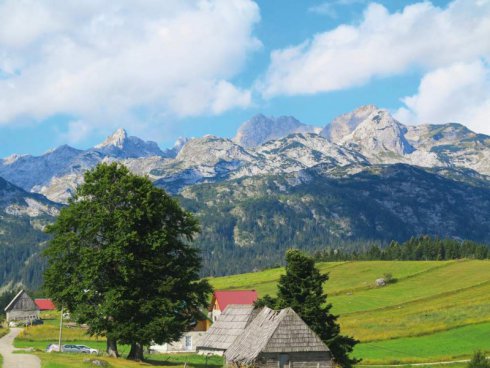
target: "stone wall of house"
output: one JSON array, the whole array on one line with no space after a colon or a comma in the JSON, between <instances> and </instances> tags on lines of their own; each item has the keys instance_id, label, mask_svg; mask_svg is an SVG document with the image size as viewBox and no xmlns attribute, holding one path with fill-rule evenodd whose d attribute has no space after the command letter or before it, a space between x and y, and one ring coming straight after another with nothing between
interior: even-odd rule
<instances>
[{"instance_id":1,"label":"stone wall of house","mask_svg":"<svg viewBox=\"0 0 490 368\"><path fill-rule=\"evenodd\" d=\"M172 343L165 344L161 345L152 345L150 348L151 351L162 353L173 352L196 352L196 347L201 343L204 338L206 332L202 331L191 331L186 333L185 333L181 339Z\"/></svg>"},{"instance_id":2,"label":"stone wall of house","mask_svg":"<svg viewBox=\"0 0 490 368\"><path fill-rule=\"evenodd\" d=\"M16 321L26 321L30 320L39 319L39 311L37 310L26 311L22 310L15 310L15 309L6 313L6 318L7 322Z\"/></svg>"}]
</instances>

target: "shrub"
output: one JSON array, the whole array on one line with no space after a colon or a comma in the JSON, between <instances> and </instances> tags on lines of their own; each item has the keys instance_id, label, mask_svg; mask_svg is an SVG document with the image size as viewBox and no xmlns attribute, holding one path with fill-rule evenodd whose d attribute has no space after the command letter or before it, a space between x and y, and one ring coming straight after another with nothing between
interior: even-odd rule
<instances>
[{"instance_id":1,"label":"shrub","mask_svg":"<svg viewBox=\"0 0 490 368\"><path fill-rule=\"evenodd\" d=\"M473 354L472 358L468 364L468 368L490 368L490 362L482 351L478 350Z\"/></svg>"}]
</instances>

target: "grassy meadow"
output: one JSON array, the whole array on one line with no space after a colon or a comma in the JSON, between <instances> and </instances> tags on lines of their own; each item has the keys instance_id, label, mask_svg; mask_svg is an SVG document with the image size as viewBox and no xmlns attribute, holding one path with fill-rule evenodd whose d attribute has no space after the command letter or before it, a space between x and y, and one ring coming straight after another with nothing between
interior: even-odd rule
<instances>
[{"instance_id":1,"label":"grassy meadow","mask_svg":"<svg viewBox=\"0 0 490 368\"><path fill-rule=\"evenodd\" d=\"M475 350L479 349L490 353L490 261L468 260L451 261L377 261L318 263L319 270L331 276L325 287L334 311L338 314L343 333L358 338L361 342L354 351L355 356L363 359L362 365L403 364L459 360L469 358ZM46 324L27 328L15 341L15 346L20 348L33 347L43 362L43 368L83 367L83 359L88 357L69 354L48 354L43 352L47 345L57 341L59 323L58 314L42 313ZM258 272L210 279L211 284L217 289L256 289L260 295L275 294L277 281L284 271L281 267ZM113 367L182 366L186 363L189 367L205 368L205 357L189 354L147 355L148 362L140 363L105 358ZM105 351L105 339L88 336L83 328L66 326L63 330L63 341L87 345ZM388 273L393 276L394 282L382 287L375 287L375 280ZM222 358L213 358L208 363L209 368L222 366ZM123 356L129 352L129 346L118 346ZM446 367L459 368L464 364L451 364Z\"/></svg>"},{"instance_id":2,"label":"grassy meadow","mask_svg":"<svg viewBox=\"0 0 490 368\"><path fill-rule=\"evenodd\" d=\"M363 358L363 364L383 364L443 361L468 358L475 350L480 349L490 352L490 261L470 260L448 261L378 261L323 263L318 264L320 271L329 273L330 278L325 287L334 311L339 317L343 333L353 336L362 341L355 349L355 356ZM260 295L275 294L277 281L284 271L280 268L260 272L209 279L215 289L256 289ZM396 281L384 287L375 287L374 281L389 272Z\"/></svg>"},{"instance_id":3,"label":"grassy meadow","mask_svg":"<svg viewBox=\"0 0 490 368\"><path fill-rule=\"evenodd\" d=\"M135 362L122 359L117 359L105 357L99 358L110 364L110 367L117 368L131 368L154 367L167 367L176 368L183 367L186 362L188 367L197 368L206 368L205 358L194 354L171 354L165 355L149 355L147 361L143 362ZM42 362L42 368L86 368L90 366L83 362L87 355L73 354L59 354L36 352ZM218 357L210 357L207 364L207 368L222 368L222 358Z\"/></svg>"},{"instance_id":4,"label":"grassy meadow","mask_svg":"<svg viewBox=\"0 0 490 368\"><path fill-rule=\"evenodd\" d=\"M24 329L14 341L15 348L33 348L36 355L39 356L42 362L42 368L69 368L88 367L82 360L95 357L82 354L70 354L48 353L43 352L49 344L58 342L59 330L59 312L41 312L41 318L45 321L43 325L32 326ZM107 361L111 367L118 368L129 368L159 366L177 367L184 367L185 363L190 368L206 368L206 358L195 354L146 354L146 362L134 362L123 359L116 359L105 357L101 357L100 359ZM74 326L70 327L70 321L66 321L63 330L62 341L63 345L69 343L86 345L104 352L106 348L106 340L102 337L93 337L86 334L87 330L78 326ZM222 358L218 357L209 357L207 364L207 368L215 368L222 367ZM127 345L118 344L119 353L124 357L129 353L130 347Z\"/></svg>"}]
</instances>

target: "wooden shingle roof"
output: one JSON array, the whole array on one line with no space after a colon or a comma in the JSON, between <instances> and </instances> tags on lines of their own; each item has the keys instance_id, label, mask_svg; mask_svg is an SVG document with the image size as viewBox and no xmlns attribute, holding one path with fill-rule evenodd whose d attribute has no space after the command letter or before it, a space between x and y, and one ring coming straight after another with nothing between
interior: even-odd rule
<instances>
[{"instance_id":1,"label":"wooden shingle roof","mask_svg":"<svg viewBox=\"0 0 490 368\"><path fill-rule=\"evenodd\" d=\"M40 310L37 306L24 290L21 290L4 309L5 312L8 312L14 309L17 310L29 311Z\"/></svg>"},{"instance_id":2,"label":"wooden shingle roof","mask_svg":"<svg viewBox=\"0 0 490 368\"><path fill-rule=\"evenodd\" d=\"M321 340L291 308L287 308L280 311L275 311L265 307L253 320L239 337L233 342L225 353L226 361L238 362L246 364L253 362L257 358L260 353L280 353L303 352L329 352L328 348Z\"/></svg>"},{"instance_id":3,"label":"wooden shingle roof","mask_svg":"<svg viewBox=\"0 0 490 368\"><path fill-rule=\"evenodd\" d=\"M218 318L207 332L203 340L197 348L197 349L214 350L220 350L225 351L245 329L252 319L254 314L254 305L238 305L230 304Z\"/></svg>"}]
</instances>

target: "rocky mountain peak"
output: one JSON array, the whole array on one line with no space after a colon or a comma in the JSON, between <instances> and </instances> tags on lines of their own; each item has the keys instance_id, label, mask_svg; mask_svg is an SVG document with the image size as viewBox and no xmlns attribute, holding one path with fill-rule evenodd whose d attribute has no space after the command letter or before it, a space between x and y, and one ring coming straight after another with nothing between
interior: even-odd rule
<instances>
[{"instance_id":1,"label":"rocky mountain peak","mask_svg":"<svg viewBox=\"0 0 490 368\"><path fill-rule=\"evenodd\" d=\"M406 139L407 128L394 119L388 111L383 109L378 109L374 111L355 128L353 132L342 139L341 143L351 147L355 147L364 155L377 161L383 161L398 160L395 156L401 156L412 153L414 149Z\"/></svg>"},{"instance_id":2,"label":"rocky mountain peak","mask_svg":"<svg viewBox=\"0 0 490 368\"><path fill-rule=\"evenodd\" d=\"M92 150L113 158L125 159L126 158L132 158L156 156L166 157L167 156L159 147L156 142L150 141L145 141L137 137L129 136L124 128L119 128L101 144L95 146Z\"/></svg>"},{"instance_id":3,"label":"rocky mountain peak","mask_svg":"<svg viewBox=\"0 0 490 368\"><path fill-rule=\"evenodd\" d=\"M300 132L315 132L316 128L302 123L293 117L291 116L267 117L262 114L258 114L242 124L239 128L236 135L233 139L234 142L246 148L259 146L267 141L274 139L279 139L287 136L290 134Z\"/></svg>"},{"instance_id":4,"label":"rocky mountain peak","mask_svg":"<svg viewBox=\"0 0 490 368\"><path fill-rule=\"evenodd\" d=\"M353 132L357 127L360 124L370 116L374 112L378 110L377 106L371 104L362 106L351 112L346 113L341 115L337 117L320 132L320 135L324 136L330 141L336 143L340 142L343 138Z\"/></svg>"},{"instance_id":5,"label":"rocky mountain peak","mask_svg":"<svg viewBox=\"0 0 490 368\"><path fill-rule=\"evenodd\" d=\"M128 137L126 130L122 128L118 128L112 135L108 137L101 143L95 146L94 148L101 148L109 146L114 146L119 148L123 148L124 143Z\"/></svg>"}]
</instances>

